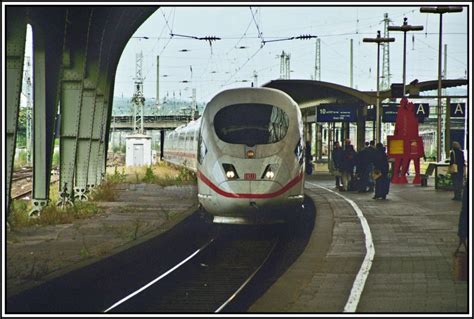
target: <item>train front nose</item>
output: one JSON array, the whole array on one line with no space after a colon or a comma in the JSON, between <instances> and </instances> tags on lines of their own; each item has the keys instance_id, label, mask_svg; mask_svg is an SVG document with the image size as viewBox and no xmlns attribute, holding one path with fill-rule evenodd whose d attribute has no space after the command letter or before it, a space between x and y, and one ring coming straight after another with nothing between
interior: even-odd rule
<instances>
[{"instance_id":1,"label":"train front nose","mask_svg":"<svg viewBox=\"0 0 474 319\"><path fill-rule=\"evenodd\" d=\"M219 184L220 193L217 193L210 203L212 206L211 210L215 212L214 219L214 223L256 223L260 220L267 220L278 206L278 198L272 197L280 188L280 184L274 181L261 181L235 180L233 181L225 181Z\"/></svg>"},{"instance_id":2,"label":"train front nose","mask_svg":"<svg viewBox=\"0 0 474 319\"><path fill-rule=\"evenodd\" d=\"M276 181L264 180L247 180L226 181L222 182L219 186L220 189L228 190L229 194L219 197L222 207L228 207L229 213L235 212L245 214L257 209L261 209L265 208L270 204L278 200L278 192L281 188L281 184Z\"/></svg>"}]
</instances>

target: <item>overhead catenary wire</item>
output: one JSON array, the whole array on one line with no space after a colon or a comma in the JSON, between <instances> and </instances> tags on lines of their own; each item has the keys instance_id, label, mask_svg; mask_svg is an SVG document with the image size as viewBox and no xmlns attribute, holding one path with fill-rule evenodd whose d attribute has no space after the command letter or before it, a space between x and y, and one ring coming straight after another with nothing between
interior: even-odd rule
<instances>
[{"instance_id":1,"label":"overhead catenary wire","mask_svg":"<svg viewBox=\"0 0 474 319\"><path fill-rule=\"evenodd\" d=\"M229 58L229 54L237 47L247 34L248 31L251 25L252 25L253 19L251 18L245 30L241 36L239 37L237 42L231 46L229 50L225 53L225 57L227 61L228 64L232 64L232 62ZM210 55L206 64L206 66L198 77L200 79L205 77L209 71L209 67L214 59L219 57L218 55L217 57L214 55ZM220 37L223 39L235 39L232 37ZM237 37L234 38L237 39Z\"/></svg>"},{"instance_id":2,"label":"overhead catenary wire","mask_svg":"<svg viewBox=\"0 0 474 319\"><path fill-rule=\"evenodd\" d=\"M256 20L254 13L251 6L250 8L249 6L250 12L251 10L252 17L257 29L258 35L258 36L261 40L261 47L263 47L265 43L265 41L263 37L263 33L260 30L260 28Z\"/></svg>"},{"instance_id":3,"label":"overhead catenary wire","mask_svg":"<svg viewBox=\"0 0 474 319\"><path fill-rule=\"evenodd\" d=\"M169 24L166 18L167 17L164 17L170 31L171 34L173 31L173 29L175 17L176 8L174 8L172 12L173 12L173 16L172 27L169 27ZM167 47L171 41L173 37L171 36L170 36L167 42L158 55L160 55L161 56L164 51Z\"/></svg>"},{"instance_id":4,"label":"overhead catenary wire","mask_svg":"<svg viewBox=\"0 0 474 319\"><path fill-rule=\"evenodd\" d=\"M169 25L168 19L167 21L165 14L164 16L163 10L160 11L165 21L165 23L169 30L169 33L173 33L173 31L171 27ZM175 7L174 10L176 9Z\"/></svg>"},{"instance_id":5,"label":"overhead catenary wire","mask_svg":"<svg viewBox=\"0 0 474 319\"><path fill-rule=\"evenodd\" d=\"M155 44L152 49L148 52L149 53L143 56L145 57L151 55L153 55L155 51L155 49L159 43L160 38L161 40L161 35L162 35L164 31L166 26L170 29L168 22L165 15L164 14L160 7L160 12L161 12L164 18L166 23L162 28L158 37L156 38L157 40ZM154 69L155 65L155 59L152 59L153 62L151 63L150 67L146 68L147 70L146 74L145 74L144 78L146 78L151 70ZM170 16L173 12L175 11L170 11ZM152 37L147 37L150 38L154 38Z\"/></svg>"},{"instance_id":6,"label":"overhead catenary wire","mask_svg":"<svg viewBox=\"0 0 474 319\"><path fill-rule=\"evenodd\" d=\"M229 84L229 82L244 66L252 59L261 51L263 47L262 46L256 50L247 60L243 63L227 81L225 81L223 85L220 86L223 87Z\"/></svg>"},{"instance_id":7,"label":"overhead catenary wire","mask_svg":"<svg viewBox=\"0 0 474 319\"><path fill-rule=\"evenodd\" d=\"M203 83L207 81L214 83L221 80L221 87L228 85L235 80L239 80L244 73L246 78L252 76L247 74L250 68L259 72L259 82L266 77L271 77L271 72L267 72L278 65L274 59L266 59L267 55L267 50L257 50L257 47L262 44L262 39L272 42L282 41L282 36L271 36L267 35L263 36L262 27L258 15L258 10L251 9L251 15L248 22L242 19L244 24L245 29L240 30L245 32L232 35L227 34L215 35L224 40L229 40L224 48L220 45L215 47L214 55L201 58L196 64L200 65L193 64L194 77L193 82L198 82ZM345 55L343 51L336 49L334 42L328 39L339 37L350 37L364 34L371 35L373 32L366 32L367 28L363 24L373 27L377 24L371 22L380 21L379 17L369 18L365 17L360 17L359 29L358 33L353 31L345 32L330 32L333 30L325 30L325 32L318 33L318 37L324 41L323 44L329 51L334 52L341 58L348 59ZM172 62L171 58L178 62L178 64L182 58L187 68L190 63L184 61L184 59L193 58L199 59L199 56L191 57L198 51L204 51L204 50L187 47L187 49L191 49L191 53L175 55L169 51L163 56L168 56L167 61ZM171 22L174 17L170 11L169 15L166 11L160 13L169 22L162 25L165 30L172 30ZM168 38L167 48L174 48L175 42L170 40L183 41L196 40L192 38L182 38L178 36ZM357 73L367 74L366 67L361 68L360 64L356 64ZM257 31L257 36L248 32L253 23ZM391 15L391 18L402 16L415 10L413 9L396 15ZM466 63L461 61L463 56L459 52L457 63L462 63L466 66ZM246 50L238 50L238 46L243 42ZM312 54L308 51L308 54L299 55L309 59ZM256 59L257 56L263 56L263 51L265 54L265 59ZM204 90L211 90L211 88L201 84ZM167 39L160 34L156 39ZM304 53L299 49L294 56ZM162 47L164 42L158 42L159 48ZM367 62L369 54L363 54ZM437 31L426 34L438 35ZM451 54L447 59L456 59ZM305 69L301 68L295 72L299 73ZM463 34L462 32L458 33L452 31L452 34ZM273 34L278 34L272 28ZM308 59L306 63L312 63ZM370 21L370 23L363 23L366 21ZM301 32L308 32L306 29ZM256 41L246 41L251 39ZM179 69L179 65L174 68ZM283 36L288 34L281 33ZM420 39L419 44L423 43ZM210 71L218 71L212 73ZM258 61L263 63L256 63ZM338 67L336 66L336 73Z\"/></svg>"},{"instance_id":8,"label":"overhead catenary wire","mask_svg":"<svg viewBox=\"0 0 474 319\"><path fill-rule=\"evenodd\" d=\"M247 34L248 31L252 23L252 19L251 19L248 24L243 34L242 35L238 40L226 53L226 55L228 54L237 47ZM232 39L228 37L227 37L223 37L223 39Z\"/></svg>"},{"instance_id":9,"label":"overhead catenary wire","mask_svg":"<svg viewBox=\"0 0 474 319\"><path fill-rule=\"evenodd\" d=\"M373 35L373 32L367 32L369 31L361 33L353 32L336 33L318 34L318 37L322 38L323 37L345 36L356 35ZM239 39L237 40L250 39L261 39L257 36L228 36L224 37L220 36L219 38L222 40L234 40ZM466 35L468 32L443 32L443 35ZM146 37L152 39L157 39L159 40L168 39L171 37ZM281 39L281 37L277 36L266 36L266 39ZM182 41L190 40L187 38L173 38L173 40L177 41L181 40ZM428 32L427 35L438 35L438 32ZM232 51L236 47L231 47L228 51ZM266 40L265 40L265 42L271 42Z\"/></svg>"},{"instance_id":10,"label":"overhead catenary wire","mask_svg":"<svg viewBox=\"0 0 474 319\"><path fill-rule=\"evenodd\" d=\"M452 56L452 54L451 54L447 56L447 58L461 64L461 65L465 67L466 65L466 63L465 62L458 59ZM428 43L420 39L417 40L427 47L431 49L436 52L438 52L438 50L439 49L435 48ZM467 56L467 53L466 54Z\"/></svg>"}]
</instances>

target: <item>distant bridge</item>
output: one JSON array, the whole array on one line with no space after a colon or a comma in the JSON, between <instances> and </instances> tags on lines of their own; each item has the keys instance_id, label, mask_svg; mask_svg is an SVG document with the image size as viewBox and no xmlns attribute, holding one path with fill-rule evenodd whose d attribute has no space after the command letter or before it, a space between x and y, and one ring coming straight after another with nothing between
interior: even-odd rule
<instances>
[{"instance_id":1,"label":"distant bridge","mask_svg":"<svg viewBox=\"0 0 474 319\"><path fill-rule=\"evenodd\" d=\"M150 130L174 129L181 125L186 124L192 120L190 115L153 115L149 116L144 116L144 129ZM112 116L110 124L110 130L133 130L132 120L132 116L128 115L124 116Z\"/></svg>"}]
</instances>

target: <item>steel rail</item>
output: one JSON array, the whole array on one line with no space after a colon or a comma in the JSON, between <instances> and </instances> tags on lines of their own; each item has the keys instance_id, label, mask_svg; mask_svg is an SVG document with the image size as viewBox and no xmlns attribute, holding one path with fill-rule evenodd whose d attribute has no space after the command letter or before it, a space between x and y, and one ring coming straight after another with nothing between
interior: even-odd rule
<instances>
[{"instance_id":1,"label":"steel rail","mask_svg":"<svg viewBox=\"0 0 474 319\"><path fill-rule=\"evenodd\" d=\"M248 284L254 277L267 261L274 251L276 247L279 242L279 238L274 241L272 247L263 261L255 270L244 282L220 307L215 310L215 313L218 313L222 311L228 304L234 300L237 296Z\"/></svg>"},{"instance_id":2,"label":"steel rail","mask_svg":"<svg viewBox=\"0 0 474 319\"><path fill-rule=\"evenodd\" d=\"M152 286L156 283L169 275L192 259L197 255L204 251L214 242L215 238L212 238L200 248L195 251L190 255L180 262L144 286L125 297L115 303L111 306L102 312L106 313L120 305L130 299Z\"/></svg>"}]
</instances>

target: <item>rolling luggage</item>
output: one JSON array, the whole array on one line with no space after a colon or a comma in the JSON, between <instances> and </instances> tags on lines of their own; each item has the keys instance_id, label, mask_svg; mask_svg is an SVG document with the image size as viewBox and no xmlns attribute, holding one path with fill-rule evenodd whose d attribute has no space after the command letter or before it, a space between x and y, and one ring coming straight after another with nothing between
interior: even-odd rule
<instances>
[{"instance_id":1,"label":"rolling luggage","mask_svg":"<svg viewBox=\"0 0 474 319\"><path fill-rule=\"evenodd\" d=\"M458 246L453 255L453 280L458 281L466 281L467 279L467 271L468 267L467 262L467 248L466 243L460 240ZM461 244L464 244L465 251L461 251L460 248L461 248Z\"/></svg>"},{"instance_id":2,"label":"rolling luggage","mask_svg":"<svg viewBox=\"0 0 474 319\"><path fill-rule=\"evenodd\" d=\"M387 176L381 178L382 185L382 192L385 196L386 195L389 193L390 184L390 180Z\"/></svg>"},{"instance_id":3,"label":"rolling luggage","mask_svg":"<svg viewBox=\"0 0 474 319\"><path fill-rule=\"evenodd\" d=\"M380 177L376 179L376 185L375 196L378 197L384 197L389 193L390 183L390 179L386 176L380 176Z\"/></svg>"},{"instance_id":4,"label":"rolling luggage","mask_svg":"<svg viewBox=\"0 0 474 319\"><path fill-rule=\"evenodd\" d=\"M349 180L348 187L348 191L357 191L359 189L360 179L359 181L358 177L355 176Z\"/></svg>"}]
</instances>

